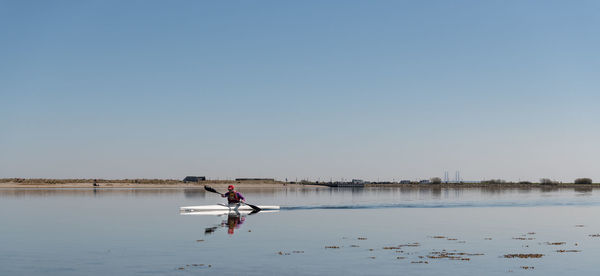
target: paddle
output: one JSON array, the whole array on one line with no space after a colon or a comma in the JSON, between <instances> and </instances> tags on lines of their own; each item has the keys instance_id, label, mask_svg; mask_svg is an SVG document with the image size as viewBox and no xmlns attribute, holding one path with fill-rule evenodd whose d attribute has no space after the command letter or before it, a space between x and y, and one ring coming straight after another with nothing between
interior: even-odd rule
<instances>
[{"instance_id":1,"label":"paddle","mask_svg":"<svg viewBox=\"0 0 600 276\"><path fill-rule=\"evenodd\" d=\"M263 210L257 206L250 204L249 204L245 202L240 202L250 207L255 211L257 212ZM210 192L216 193L221 195L225 195L217 191L213 188L209 186L205 185L204 188L206 190Z\"/></svg>"}]
</instances>

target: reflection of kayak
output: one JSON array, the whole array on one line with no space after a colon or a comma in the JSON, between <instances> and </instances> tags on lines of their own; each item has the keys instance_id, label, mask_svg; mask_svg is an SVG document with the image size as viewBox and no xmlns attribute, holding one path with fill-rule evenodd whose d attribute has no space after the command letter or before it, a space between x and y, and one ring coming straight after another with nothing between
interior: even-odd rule
<instances>
[{"instance_id":1,"label":"reflection of kayak","mask_svg":"<svg viewBox=\"0 0 600 276\"><path fill-rule=\"evenodd\" d=\"M244 204L217 204L215 205L188 206L180 207L180 212L204 212L211 211L232 212L239 212L246 211L250 212L254 210L251 207ZM278 210L281 208L278 206L257 206L262 210Z\"/></svg>"},{"instance_id":2,"label":"reflection of kayak","mask_svg":"<svg viewBox=\"0 0 600 276\"><path fill-rule=\"evenodd\" d=\"M237 216L241 215L244 216L254 212L251 210L245 210L237 211L233 210L229 211L228 210L220 211L182 211L184 210L180 211L180 215L216 215L214 216L231 215ZM268 213L277 212L280 210L262 210L264 211L260 211L260 213Z\"/></svg>"}]
</instances>

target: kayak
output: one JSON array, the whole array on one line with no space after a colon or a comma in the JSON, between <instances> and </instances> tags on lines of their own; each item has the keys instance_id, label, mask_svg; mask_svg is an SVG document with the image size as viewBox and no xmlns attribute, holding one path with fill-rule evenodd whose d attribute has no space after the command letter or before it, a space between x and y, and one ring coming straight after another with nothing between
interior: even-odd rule
<instances>
[{"instance_id":1,"label":"kayak","mask_svg":"<svg viewBox=\"0 0 600 276\"><path fill-rule=\"evenodd\" d=\"M254 211L250 206L243 204L217 204L215 205L208 205L192 206L188 206L180 207L180 212L197 212L218 211L225 211L229 212L244 211ZM278 206L256 206L263 210L278 210L281 208Z\"/></svg>"},{"instance_id":2,"label":"kayak","mask_svg":"<svg viewBox=\"0 0 600 276\"><path fill-rule=\"evenodd\" d=\"M231 215L235 216L246 215L253 213L253 211L251 210L245 210L237 211L233 210L229 211L226 210L222 211L196 211L190 210L192 211L180 211L180 215L187 215L185 216L191 215L212 216L220 216L227 215L231 216ZM263 213L271 213L280 211L278 210L264 210L259 212L262 214Z\"/></svg>"}]
</instances>

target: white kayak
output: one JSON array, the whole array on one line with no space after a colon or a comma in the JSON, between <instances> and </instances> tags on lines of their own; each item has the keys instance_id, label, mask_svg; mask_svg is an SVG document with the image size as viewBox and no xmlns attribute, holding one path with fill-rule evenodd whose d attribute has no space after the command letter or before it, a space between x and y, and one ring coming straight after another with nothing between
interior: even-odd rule
<instances>
[{"instance_id":1,"label":"white kayak","mask_svg":"<svg viewBox=\"0 0 600 276\"><path fill-rule=\"evenodd\" d=\"M231 215L238 216L243 215L241 216L247 215L252 213L252 211L251 210L247 210L235 211L231 210L233 211L180 211L180 215L193 216L193 215L208 216L216 216ZM270 213L277 212L280 210L264 210L259 212L262 214L265 213Z\"/></svg>"},{"instance_id":2,"label":"white kayak","mask_svg":"<svg viewBox=\"0 0 600 276\"><path fill-rule=\"evenodd\" d=\"M215 205L208 205L192 206L188 206L180 207L180 212L203 212L216 211L227 212L254 211L250 206L243 204L217 204ZM278 206L274 206L260 205L256 207L258 207L262 210L278 210L281 208Z\"/></svg>"}]
</instances>

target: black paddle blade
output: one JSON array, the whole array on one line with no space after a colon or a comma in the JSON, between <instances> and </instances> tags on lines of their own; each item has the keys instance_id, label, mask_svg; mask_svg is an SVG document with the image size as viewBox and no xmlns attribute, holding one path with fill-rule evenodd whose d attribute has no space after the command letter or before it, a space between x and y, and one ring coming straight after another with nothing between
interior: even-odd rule
<instances>
[{"instance_id":1,"label":"black paddle blade","mask_svg":"<svg viewBox=\"0 0 600 276\"><path fill-rule=\"evenodd\" d=\"M206 190L210 192L217 193L221 194L220 193L216 191L216 190L209 186L205 185L204 188Z\"/></svg>"},{"instance_id":2,"label":"black paddle blade","mask_svg":"<svg viewBox=\"0 0 600 276\"><path fill-rule=\"evenodd\" d=\"M248 205L250 207L255 211L258 212L262 210L262 209L257 206L250 204L244 202L244 204Z\"/></svg>"}]
</instances>

